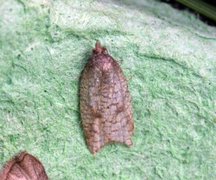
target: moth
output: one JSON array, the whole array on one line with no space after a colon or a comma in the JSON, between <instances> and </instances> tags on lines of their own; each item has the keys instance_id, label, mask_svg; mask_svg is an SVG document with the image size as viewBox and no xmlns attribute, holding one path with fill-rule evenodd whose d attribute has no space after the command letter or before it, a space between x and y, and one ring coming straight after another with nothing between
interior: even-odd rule
<instances>
[{"instance_id":1,"label":"moth","mask_svg":"<svg viewBox=\"0 0 216 180\"><path fill-rule=\"evenodd\" d=\"M0 180L48 180L48 177L43 166L39 160L26 152L21 152L21 153L17 155L8 162L6 164L0 173Z\"/></svg>"},{"instance_id":2,"label":"moth","mask_svg":"<svg viewBox=\"0 0 216 180\"><path fill-rule=\"evenodd\" d=\"M82 123L84 131L84 134L86 138L86 142L91 153L95 154L103 147L107 144L116 142L119 143L126 144L128 147L132 145L132 141L131 137L134 131L134 125L130 93L129 93L127 81L119 65L116 60L109 55L106 48L101 46L100 42L96 42L95 48L93 50L92 55L90 59L86 65L81 75L80 82L80 108Z\"/></svg>"}]
</instances>

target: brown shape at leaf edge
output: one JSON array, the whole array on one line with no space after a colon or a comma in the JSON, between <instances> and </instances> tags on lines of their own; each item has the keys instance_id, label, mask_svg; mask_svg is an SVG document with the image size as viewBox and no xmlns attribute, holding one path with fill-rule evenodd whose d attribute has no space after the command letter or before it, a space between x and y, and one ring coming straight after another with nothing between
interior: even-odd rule
<instances>
[{"instance_id":1,"label":"brown shape at leaf edge","mask_svg":"<svg viewBox=\"0 0 216 180\"><path fill-rule=\"evenodd\" d=\"M91 57L89 61L86 65L81 75L80 86L80 108L83 128L89 150L95 155L101 148L107 144L115 142L126 144L128 146L132 145L131 135L132 136L134 129L133 112L132 114L131 97L128 88L127 81L118 63L110 56L105 48L101 46L99 42L97 42L94 49Z\"/></svg>"},{"instance_id":2,"label":"brown shape at leaf edge","mask_svg":"<svg viewBox=\"0 0 216 180\"><path fill-rule=\"evenodd\" d=\"M0 180L48 180L48 177L43 166L39 160L30 154L25 151L17 155L9 161L6 164L0 172Z\"/></svg>"}]
</instances>

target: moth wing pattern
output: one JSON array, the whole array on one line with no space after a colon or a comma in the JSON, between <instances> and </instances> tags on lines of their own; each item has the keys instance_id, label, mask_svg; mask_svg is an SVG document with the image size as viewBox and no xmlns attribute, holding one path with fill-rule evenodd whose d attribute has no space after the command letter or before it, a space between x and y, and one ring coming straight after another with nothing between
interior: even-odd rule
<instances>
[{"instance_id":1,"label":"moth wing pattern","mask_svg":"<svg viewBox=\"0 0 216 180\"><path fill-rule=\"evenodd\" d=\"M93 56L87 64L82 73L80 85L80 106L82 122L86 139L87 144L90 150L93 154L97 153L101 148L107 144L115 142L126 144L128 146L132 145L131 135L132 136L134 129L134 125L132 113L131 98L128 88L127 82L119 65L110 55L108 55L105 48L99 46L99 51L96 43L96 47L93 51Z\"/></svg>"},{"instance_id":2,"label":"moth wing pattern","mask_svg":"<svg viewBox=\"0 0 216 180\"><path fill-rule=\"evenodd\" d=\"M5 165L0 173L0 179L3 180L48 180L48 177L43 166L39 160L30 154L24 151L17 155L12 159Z\"/></svg>"}]
</instances>

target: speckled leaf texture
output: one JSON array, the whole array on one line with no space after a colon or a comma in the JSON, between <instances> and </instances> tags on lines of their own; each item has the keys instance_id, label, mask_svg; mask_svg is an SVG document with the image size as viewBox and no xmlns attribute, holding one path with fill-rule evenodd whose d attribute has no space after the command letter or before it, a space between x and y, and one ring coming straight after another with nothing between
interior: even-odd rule
<instances>
[{"instance_id":1,"label":"speckled leaf texture","mask_svg":"<svg viewBox=\"0 0 216 180\"><path fill-rule=\"evenodd\" d=\"M0 0L0 167L4 164L16 153L25 150L32 153L42 161L50 180L114 179L121 180L171 180L215 180L216 174L216 49L216 28L208 25L201 21L194 15L186 11L179 11L158 0ZM81 73L92 54L92 50L97 39L108 49L110 55L117 60L128 82L128 86L132 99L133 114L135 129L132 139L134 144L129 148L123 144L112 143L106 146L93 157L86 145L80 112L79 85Z\"/></svg>"},{"instance_id":2,"label":"speckled leaf texture","mask_svg":"<svg viewBox=\"0 0 216 180\"><path fill-rule=\"evenodd\" d=\"M81 77L80 88L80 106L82 122L87 143L91 152L94 154L98 152L103 146L109 143L116 142L123 143L129 146L133 145L132 144L131 135L133 134L134 126L132 111L131 101L131 97L128 88L127 82L119 65L107 52L106 48L102 47L98 41L92 55L83 72Z\"/></svg>"},{"instance_id":3,"label":"speckled leaf texture","mask_svg":"<svg viewBox=\"0 0 216 180\"><path fill-rule=\"evenodd\" d=\"M22 152L16 156L8 162L7 162L5 166L0 172L0 180L48 180L48 177L43 166L39 160L30 154L29 154L26 152Z\"/></svg>"}]
</instances>

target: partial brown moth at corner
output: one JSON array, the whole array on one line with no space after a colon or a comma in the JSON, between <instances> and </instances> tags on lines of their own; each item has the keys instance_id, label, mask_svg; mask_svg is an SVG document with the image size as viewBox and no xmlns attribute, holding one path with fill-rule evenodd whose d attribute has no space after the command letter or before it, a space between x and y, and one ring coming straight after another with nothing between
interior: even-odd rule
<instances>
[{"instance_id":1,"label":"partial brown moth at corner","mask_svg":"<svg viewBox=\"0 0 216 180\"><path fill-rule=\"evenodd\" d=\"M82 73L80 83L80 106L82 122L86 139L86 141L90 151L95 155L101 148L107 144L116 142L125 144L128 146L132 145L131 135L132 136L134 129L133 112L132 114L131 97L128 88L127 82L119 65L108 53L105 47L102 47L99 42L97 42L95 48L89 61L86 65Z\"/></svg>"},{"instance_id":2,"label":"partial brown moth at corner","mask_svg":"<svg viewBox=\"0 0 216 180\"><path fill-rule=\"evenodd\" d=\"M6 164L0 173L0 180L48 180L48 177L43 166L39 160L26 152L22 152L16 156L8 162Z\"/></svg>"}]
</instances>

